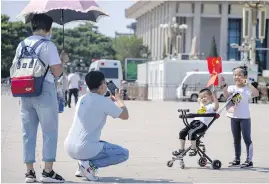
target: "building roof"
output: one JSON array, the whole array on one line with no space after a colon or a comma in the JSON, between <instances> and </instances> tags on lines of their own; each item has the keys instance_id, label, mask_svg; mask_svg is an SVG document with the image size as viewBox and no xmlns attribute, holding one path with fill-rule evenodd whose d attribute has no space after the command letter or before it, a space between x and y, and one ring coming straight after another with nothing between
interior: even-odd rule
<instances>
[{"instance_id":1,"label":"building roof","mask_svg":"<svg viewBox=\"0 0 269 184\"><path fill-rule=\"evenodd\" d=\"M125 10L125 17L128 18L137 19L137 18L153 9L159 5L165 2L165 1L158 0L160 1L142 1L139 0L136 2L130 7ZM231 0L229 1L225 1L226 2L225 3L229 2L230 3L236 4L240 3L241 4L253 2L259 2L262 4L269 5L269 0L252 0L254 1L246 0L241 0L239 1ZM221 0L217 1L218 0L205 0L201 2L214 3L222 3L225 2ZM192 2L197 2L197 0L177 0L177 2L183 2L187 3Z\"/></svg>"}]
</instances>

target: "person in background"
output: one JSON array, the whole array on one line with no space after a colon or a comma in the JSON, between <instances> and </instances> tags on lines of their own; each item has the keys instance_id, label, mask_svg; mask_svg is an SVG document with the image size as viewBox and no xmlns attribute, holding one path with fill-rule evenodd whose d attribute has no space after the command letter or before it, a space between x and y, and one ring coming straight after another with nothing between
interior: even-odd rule
<instances>
[{"instance_id":1,"label":"person in background","mask_svg":"<svg viewBox=\"0 0 269 184\"><path fill-rule=\"evenodd\" d=\"M253 80L254 81L250 84L253 86L257 89L258 89L258 82L256 82ZM258 98L260 97L253 97L252 100L253 103L258 103Z\"/></svg>"},{"instance_id":2,"label":"person in background","mask_svg":"<svg viewBox=\"0 0 269 184\"><path fill-rule=\"evenodd\" d=\"M75 104L77 104L78 98L79 88L80 76L75 72L70 72L72 73L68 75L68 91L69 95L68 100L68 107L71 108L71 101L72 95L74 96L75 100Z\"/></svg>"}]
</instances>

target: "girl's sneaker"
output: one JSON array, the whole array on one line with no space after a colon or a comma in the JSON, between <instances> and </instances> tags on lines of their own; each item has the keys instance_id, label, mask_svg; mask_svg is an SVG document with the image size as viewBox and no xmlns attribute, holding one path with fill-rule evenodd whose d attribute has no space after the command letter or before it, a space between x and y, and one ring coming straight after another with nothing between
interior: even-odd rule
<instances>
[{"instance_id":1,"label":"girl's sneaker","mask_svg":"<svg viewBox=\"0 0 269 184\"><path fill-rule=\"evenodd\" d=\"M95 177L96 171L97 169L89 162L91 161L80 161L79 164L81 170L86 178L90 181L98 181L99 179L96 175Z\"/></svg>"},{"instance_id":2,"label":"girl's sneaker","mask_svg":"<svg viewBox=\"0 0 269 184\"><path fill-rule=\"evenodd\" d=\"M240 166L240 160L234 160L235 161L228 163L231 164L227 167Z\"/></svg>"},{"instance_id":3,"label":"girl's sneaker","mask_svg":"<svg viewBox=\"0 0 269 184\"><path fill-rule=\"evenodd\" d=\"M53 171L53 170L49 173L45 172L45 170L43 170L42 175L40 179L41 182L46 183L63 183L66 181L61 177L63 176L61 176Z\"/></svg>"},{"instance_id":4,"label":"girl's sneaker","mask_svg":"<svg viewBox=\"0 0 269 184\"><path fill-rule=\"evenodd\" d=\"M37 181L36 179L36 175L34 171L31 170L29 171L25 174L25 182L28 183L33 183Z\"/></svg>"},{"instance_id":5,"label":"girl's sneaker","mask_svg":"<svg viewBox=\"0 0 269 184\"><path fill-rule=\"evenodd\" d=\"M249 161L245 161L241 166L241 168L252 168L253 166L253 162Z\"/></svg>"}]
</instances>

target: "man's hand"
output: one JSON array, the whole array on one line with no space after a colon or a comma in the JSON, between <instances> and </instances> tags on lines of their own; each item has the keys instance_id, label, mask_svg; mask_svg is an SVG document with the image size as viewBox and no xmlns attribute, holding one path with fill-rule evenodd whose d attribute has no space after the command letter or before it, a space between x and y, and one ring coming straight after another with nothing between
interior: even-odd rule
<instances>
[{"instance_id":1,"label":"man's hand","mask_svg":"<svg viewBox=\"0 0 269 184\"><path fill-rule=\"evenodd\" d=\"M114 97L110 91L109 92L110 96L109 97L114 103L116 101L115 96Z\"/></svg>"},{"instance_id":2,"label":"man's hand","mask_svg":"<svg viewBox=\"0 0 269 184\"><path fill-rule=\"evenodd\" d=\"M115 91L115 100L118 101L122 101L122 99L121 90L117 89Z\"/></svg>"},{"instance_id":3,"label":"man's hand","mask_svg":"<svg viewBox=\"0 0 269 184\"><path fill-rule=\"evenodd\" d=\"M118 107L122 108L123 110L119 117L119 118L123 120L127 120L129 117L129 115L127 107L125 105L123 100L122 99L121 91L118 89L116 89L115 92L115 96L112 96L111 100L112 99L113 101L113 98L116 102Z\"/></svg>"},{"instance_id":4,"label":"man's hand","mask_svg":"<svg viewBox=\"0 0 269 184\"><path fill-rule=\"evenodd\" d=\"M69 60L69 56L68 58L67 52L66 54L64 50L63 49L60 55L60 57L62 64L63 64L67 63Z\"/></svg>"}]
</instances>

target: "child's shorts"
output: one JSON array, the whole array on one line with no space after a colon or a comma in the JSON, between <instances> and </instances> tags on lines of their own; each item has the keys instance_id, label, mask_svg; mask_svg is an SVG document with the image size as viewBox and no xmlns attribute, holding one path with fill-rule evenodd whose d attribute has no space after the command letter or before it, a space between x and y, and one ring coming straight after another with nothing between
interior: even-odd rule
<instances>
[{"instance_id":1,"label":"child's shorts","mask_svg":"<svg viewBox=\"0 0 269 184\"><path fill-rule=\"evenodd\" d=\"M205 124L198 120L195 120L190 123L190 128L186 127L180 131L179 135L179 139L185 140L187 135L188 135L188 139L191 140L196 140L197 134L202 133L203 133L207 130L207 126Z\"/></svg>"}]
</instances>

